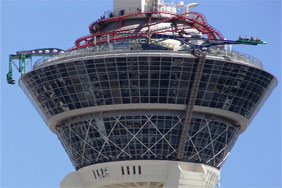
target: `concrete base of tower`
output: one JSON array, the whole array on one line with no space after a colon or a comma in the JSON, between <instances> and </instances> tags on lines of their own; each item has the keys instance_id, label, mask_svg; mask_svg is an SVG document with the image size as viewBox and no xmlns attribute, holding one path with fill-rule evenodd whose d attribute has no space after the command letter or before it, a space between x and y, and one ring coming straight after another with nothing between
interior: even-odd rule
<instances>
[{"instance_id":1,"label":"concrete base of tower","mask_svg":"<svg viewBox=\"0 0 282 188\"><path fill-rule=\"evenodd\" d=\"M123 187L132 188L184 188L214 188L220 175L220 171L213 167L199 163L195 163L172 161L150 160L135 160L131 161L124 161L103 163L92 165L82 168L75 172L70 173L61 181L61 188L68 188L72 187L79 188L125 188Z\"/></svg>"}]
</instances>

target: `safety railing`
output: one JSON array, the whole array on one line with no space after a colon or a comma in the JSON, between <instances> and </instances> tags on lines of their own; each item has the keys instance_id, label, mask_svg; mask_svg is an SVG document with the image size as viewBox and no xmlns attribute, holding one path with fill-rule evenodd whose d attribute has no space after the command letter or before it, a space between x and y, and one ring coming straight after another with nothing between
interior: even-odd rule
<instances>
[{"instance_id":1,"label":"safety railing","mask_svg":"<svg viewBox=\"0 0 282 188\"><path fill-rule=\"evenodd\" d=\"M153 4L149 4L144 6L142 11L145 12L164 12L174 14L180 14L184 13L184 9L177 8L175 4L173 2L169 3L164 1L165 0L161 0L159 3L153 2ZM104 12L104 13L100 18L100 19L104 19L109 18L115 16L121 16L121 11L123 15L124 14L131 14L139 12L141 12L141 9L136 6L134 7L126 7L114 10L112 9L110 9Z\"/></svg>"},{"instance_id":2,"label":"safety railing","mask_svg":"<svg viewBox=\"0 0 282 188\"><path fill-rule=\"evenodd\" d=\"M55 61L56 60L68 57L80 55L95 54L115 52L120 52L139 51L143 51L142 44L141 40L132 41L128 40L129 42L130 43L118 44L107 44L99 45L92 47L84 48L60 54L51 58L45 58L47 57L42 58L35 62L33 68L37 68L41 66L49 64ZM257 59L252 56L237 51L231 50L233 51L228 51L224 49L216 48L211 48L207 51L207 55L215 56L219 57L228 58L233 60L242 61L245 63L253 65L257 67L262 68L262 63ZM153 41L152 44L158 45L169 48L171 52L180 53L191 53L191 49L189 49L182 51L172 51L173 47L173 45L164 43L164 42ZM156 52L156 48L152 51ZM159 51L164 52L164 49Z\"/></svg>"},{"instance_id":3,"label":"safety railing","mask_svg":"<svg viewBox=\"0 0 282 188\"><path fill-rule=\"evenodd\" d=\"M229 51L224 49L216 48L218 49L212 49L208 51L208 55L212 55L216 56L225 57L241 61L245 61L243 62L254 65L262 69L263 67L262 63L259 60L252 56L244 53L233 50Z\"/></svg>"}]
</instances>

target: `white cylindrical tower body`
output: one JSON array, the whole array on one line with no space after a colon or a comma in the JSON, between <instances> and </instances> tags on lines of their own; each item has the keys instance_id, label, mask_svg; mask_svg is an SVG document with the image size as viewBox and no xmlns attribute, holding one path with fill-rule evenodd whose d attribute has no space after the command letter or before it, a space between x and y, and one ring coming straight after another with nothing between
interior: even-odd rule
<instances>
[{"instance_id":1,"label":"white cylindrical tower body","mask_svg":"<svg viewBox=\"0 0 282 188\"><path fill-rule=\"evenodd\" d=\"M220 174L218 169L202 164L172 161L162 161L138 160L136 161L102 163L98 165L93 165L85 167L75 172L68 174L61 183L62 188L76 187L87 188L97 188L101 187L106 188L106 187L119 188L125 187L132 188L161 188L159 187L168 188L209 188L214 188Z\"/></svg>"}]
</instances>

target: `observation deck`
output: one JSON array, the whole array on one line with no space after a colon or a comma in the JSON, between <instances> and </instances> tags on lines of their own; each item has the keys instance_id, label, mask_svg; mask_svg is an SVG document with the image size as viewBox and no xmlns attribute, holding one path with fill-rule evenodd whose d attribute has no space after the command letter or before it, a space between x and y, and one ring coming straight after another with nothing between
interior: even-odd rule
<instances>
[{"instance_id":1,"label":"observation deck","mask_svg":"<svg viewBox=\"0 0 282 188\"><path fill-rule=\"evenodd\" d=\"M68 52L61 53L53 57L44 57L37 60L33 65L33 69L53 63L61 59L77 56L77 57L86 55L86 56L91 54L93 55L119 53L130 53L134 52L140 53L144 53L144 51L152 52L156 53L160 53L160 54L165 52L178 53L183 55L188 54L192 54L192 50L188 50L176 51L173 50L173 45L165 43L158 42L157 44L158 46L153 49L149 49L151 48L147 46L146 51L141 45L137 43L133 44L110 44L80 49ZM258 68L263 69L262 63L256 58L252 56L238 51L232 50L226 50L222 48L215 48L207 50L207 54L209 58L219 58L235 62L249 65ZM168 49L163 49L162 46L168 47Z\"/></svg>"},{"instance_id":2,"label":"observation deck","mask_svg":"<svg viewBox=\"0 0 282 188\"><path fill-rule=\"evenodd\" d=\"M132 51L91 52L95 48L74 51L49 60L40 65L36 64L34 69L20 78L20 84L27 93L31 93L33 100L46 123L59 137L77 169L82 167L101 162L140 159L151 159L176 160L177 148L186 107L192 87L193 80L198 62L195 56L186 52L162 51L147 50L143 51ZM260 66L251 64L247 61L228 58L212 54L207 56L204 66L194 107L184 161L206 163L219 168L223 160L230 151L240 132L245 130L258 109L276 84L275 78L270 74L262 70ZM86 134L94 142L80 145L73 144L82 142ZM141 138L137 139L137 132L141 134ZM217 143L213 148L211 143ZM150 121L150 126L146 124ZM70 129L73 133L69 134Z\"/></svg>"}]
</instances>

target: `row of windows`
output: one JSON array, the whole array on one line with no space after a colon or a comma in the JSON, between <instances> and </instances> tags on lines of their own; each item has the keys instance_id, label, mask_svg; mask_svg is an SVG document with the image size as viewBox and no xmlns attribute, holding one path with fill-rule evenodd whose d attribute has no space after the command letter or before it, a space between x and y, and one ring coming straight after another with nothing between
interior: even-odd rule
<instances>
[{"instance_id":1,"label":"row of windows","mask_svg":"<svg viewBox=\"0 0 282 188\"><path fill-rule=\"evenodd\" d=\"M24 82L28 89L32 94L47 118L56 114L70 110L75 109L93 106L116 104L141 103L158 103L181 104L187 104L195 70L195 63L194 59L180 58L169 58L164 62L160 61L156 67L151 61L156 57L144 57L149 62L141 61L138 57L130 58L125 58L125 66L115 58L90 60L64 63L35 70L25 76ZM202 75L196 100L196 105L218 108L238 113L248 118L253 114L259 100L262 96L273 78L270 74L254 68L227 62L207 60L204 67L204 72ZM112 73L107 69L97 71L99 67L106 66L111 65L116 68ZM222 70L217 74L213 74L214 70ZM147 71L141 71L141 67L146 67ZM130 61L137 58L136 62ZM146 65L141 65L141 63L146 63Z\"/></svg>"},{"instance_id":2,"label":"row of windows","mask_svg":"<svg viewBox=\"0 0 282 188\"><path fill-rule=\"evenodd\" d=\"M76 72L70 76L64 77L63 74L68 74L71 72L62 72L58 74L53 74L50 76L45 76L41 75L40 78L30 77L32 83L42 86L46 82L50 82L51 86L53 89L62 87L66 85L69 86L79 84L82 82L88 82L99 81L102 85L102 89L109 88L108 81L126 82L128 86L129 85L137 85L140 80L152 80L152 84L156 82L155 87L160 84L166 86L165 82L172 80L185 80L190 79L193 73L193 69L191 68L188 70L183 69L181 70L150 70L146 71L134 70L121 71L109 72L98 72L88 73L84 72L82 73ZM234 76L231 76L226 73L217 74L203 73L201 81L204 82L218 82L218 84L233 85L235 81L234 79L242 80L246 80L246 84L251 83L255 84L259 87L264 87L267 82L263 79L262 75L257 75L247 76L247 73L241 74L234 74ZM158 80L163 81L158 84Z\"/></svg>"},{"instance_id":3,"label":"row of windows","mask_svg":"<svg viewBox=\"0 0 282 188\"><path fill-rule=\"evenodd\" d=\"M178 144L183 126L184 116L136 115L138 116L117 116L101 118L80 119L64 122L61 126L57 127L57 134L63 145L77 169L88 165L103 162L126 160L152 159L163 160L177 160L177 154ZM231 149L239 133L239 129L224 121L207 119L204 115L198 115L197 117L193 117L188 132L188 139L186 143L184 155L184 161L197 162L206 163L213 166L217 166Z\"/></svg>"},{"instance_id":4,"label":"row of windows","mask_svg":"<svg viewBox=\"0 0 282 188\"><path fill-rule=\"evenodd\" d=\"M118 85L122 85L127 88L147 84L151 87L168 87L171 83L176 84L180 84L185 85L191 78L194 72L186 72L184 71L180 72L170 71L162 72L154 71L144 72L138 71L140 72L133 72L131 77L128 72L118 72L105 74L99 76L100 73L90 74L77 74L73 76L67 78L63 78L58 77L42 80L36 84L38 90L44 90L46 86L46 83L51 84L47 86L52 89L63 88L66 86L71 88L74 87L78 87L77 90L81 86L81 82L85 88L90 82L94 88L100 86L101 88L96 89L109 89L118 88ZM201 81L204 85L210 82L223 86L225 85L230 86L238 85L238 81L244 80L242 89L247 88L249 91L255 83L255 87L263 88L267 84L267 80L262 80L261 77L253 77L249 78L245 76L238 76L233 78L225 75L218 74L216 75L204 73L202 76ZM34 78L30 78L30 82ZM81 92L83 87L80 88ZM96 81L98 83L92 83ZM147 81L150 80L150 82ZM249 85L252 84L252 86Z\"/></svg>"},{"instance_id":5,"label":"row of windows","mask_svg":"<svg viewBox=\"0 0 282 188\"><path fill-rule=\"evenodd\" d=\"M52 75L56 74L60 72L76 72L80 70L86 70L89 74L92 70L96 70L100 67L102 69L96 72L109 72L119 70L119 71L126 70L135 70L137 65L139 70L142 66L145 70L151 69L161 70L166 66L170 67L173 65L172 69L179 67L192 67L192 64L188 64L185 62L190 62L194 60L190 58L170 57L128 57L126 58L113 58L93 59L84 61L80 61L70 62L68 65L64 64L60 64L47 67L38 70L40 74L46 74L46 76ZM218 74L225 71L228 76L237 75L242 73L246 73L246 76L256 77L257 76L262 76L267 79L271 79L272 76L265 72L262 72L258 69L252 67L248 67L244 65L236 64L233 65L227 64L222 65L219 61L210 61L205 64L204 72ZM39 76L33 73L33 76L37 77ZM232 66L232 72L229 71ZM60 70L59 72L56 70Z\"/></svg>"}]
</instances>

